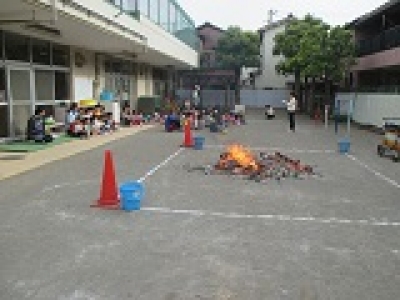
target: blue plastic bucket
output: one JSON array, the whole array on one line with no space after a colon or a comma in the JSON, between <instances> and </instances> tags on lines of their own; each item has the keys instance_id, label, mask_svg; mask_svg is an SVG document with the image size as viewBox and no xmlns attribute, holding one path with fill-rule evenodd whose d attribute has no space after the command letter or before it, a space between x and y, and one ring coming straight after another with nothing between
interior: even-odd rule
<instances>
[{"instance_id":1,"label":"blue plastic bucket","mask_svg":"<svg viewBox=\"0 0 400 300\"><path fill-rule=\"evenodd\" d=\"M136 181L134 182L129 182L123 183L120 187L121 204L121 208L126 211L129 211L140 210L141 205L141 201L144 196L144 188L142 183Z\"/></svg>"},{"instance_id":2,"label":"blue plastic bucket","mask_svg":"<svg viewBox=\"0 0 400 300\"><path fill-rule=\"evenodd\" d=\"M194 137L194 149L197 150L202 150L204 145L205 138L203 137L197 136L199 137Z\"/></svg>"},{"instance_id":3,"label":"blue plastic bucket","mask_svg":"<svg viewBox=\"0 0 400 300\"><path fill-rule=\"evenodd\" d=\"M350 148L350 142L349 138L342 138L338 140L339 153L341 154L345 154L349 152Z\"/></svg>"}]
</instances>

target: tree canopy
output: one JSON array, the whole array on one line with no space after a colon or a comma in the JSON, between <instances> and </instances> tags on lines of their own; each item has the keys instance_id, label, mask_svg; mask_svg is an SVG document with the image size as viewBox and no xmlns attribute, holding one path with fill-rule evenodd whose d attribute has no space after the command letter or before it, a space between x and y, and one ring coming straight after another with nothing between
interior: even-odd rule
<instances>
[{"instance_id":1,"label":"tree canopy","mask_svg":"<svg viewBox=\"0 0 400 300\"><path fill-rule=\"evenodd\" d=\"M239 27L233 26L227 29L219 40L216 49L216 57L219 67L233 69L237 70L243 66L250 67L258 67L260 63L260 40L258 34L255 32L241 30Z\"/></svg>"},{"instance_id":2,"label":"tree canopy","mask_svg":"<svg viewBox=\"0 0 400 300\"><path fill-rule=\"evenodd\" d=\"M342 26L331 27L323 21L307 14L303 19L296 19L291 21L282 33L275 35L274 55L282 55L282 59L276 66L276 70L282 75L295 74L296 93L299 94L301 76L305 76L315 78L323 78L325 81L338 82L344 78L346 69L354 62L354 55L355 51L351 33Z\"/></svg>"}]
</instances>

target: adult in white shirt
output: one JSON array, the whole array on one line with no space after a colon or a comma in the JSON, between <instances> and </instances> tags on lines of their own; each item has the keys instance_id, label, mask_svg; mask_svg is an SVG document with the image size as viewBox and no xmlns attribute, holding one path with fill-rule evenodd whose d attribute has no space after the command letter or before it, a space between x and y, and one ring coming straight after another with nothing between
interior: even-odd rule
<instances>
[{"instance_id":1,"label":"adult in white shirt","mask_svg":"<svg viewBox=\"0 0 400 300\"><path fill-rule=\"evenodd\" d=\"M290 129L293 133L295 130L295 114L297 106L297 101L295 97L295 93L291 91L289 101L285 100L283 101L286 105L288 113L289 119Z\"/></svg>"}]
</instances>

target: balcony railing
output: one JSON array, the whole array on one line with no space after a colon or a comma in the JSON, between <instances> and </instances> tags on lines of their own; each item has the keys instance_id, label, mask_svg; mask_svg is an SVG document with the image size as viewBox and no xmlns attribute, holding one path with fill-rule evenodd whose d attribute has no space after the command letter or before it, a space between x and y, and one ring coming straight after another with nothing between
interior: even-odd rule
<instances>
[{"instance_id":1,"label":"balcony railing","mask_svg":"<svg viewBox=\"0 0 400 300\"><path fill-rule=\"evenodd\" d=\"M140 16L144 16L151 20L165 30L170 33L183 42L196 50L198 49L198 41L195 24L183 9L179 6L175 0L105 0L121 9L121 11L126 13L135 18L140 18Z\"/></svg>"},{"instance_id":2,"label":"balcony railing","mask_svg":"<svg viewBox=\"0 0 400 300\"><path fill-rule=\"evenodd\" d=\"M397 26L382 32L381 34L377 35L372 38L359 41L357 48L357 56L359 57L372 54L386 50L388 50L400 46L400 26Z\"/></svg>"},{"instance_id":3,"label":"balcony railing","mask_svg":"<svg viewBox=\"0 0 400 300\"><path fill-rule=\"evenodd\" d=\"M398 85L384 85L380 86L364 86L358 87L357 92L362 93L370 93L389 94L400 94L400 86Z\"/></svg>"}]
</instances>

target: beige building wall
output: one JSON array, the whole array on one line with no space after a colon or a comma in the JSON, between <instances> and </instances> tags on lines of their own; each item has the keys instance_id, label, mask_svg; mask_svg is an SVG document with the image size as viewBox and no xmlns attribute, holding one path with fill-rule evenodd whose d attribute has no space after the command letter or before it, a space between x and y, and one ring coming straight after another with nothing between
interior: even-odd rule
<instances>
[{"instance_id":1,"label":"beige building wall","mask_svg":"<svg viewBox=\"0 0 400 300\"><path fill-rule=\"evenodd\" d=\"M146 95L153 95L153 91L154 87L152 75L152 67L148 67L146 71Z\"/></svg>"},{"instance_id":2,"label":"beige building wall","mask_svg":"<svg viewBox=\"0 0 400 300\"><path fill-rule=\"evenodd\" d=\"M138 95L138 88L139 82L138 71L136 67L135 70L135 71L131 78L131 87L130 85L131 93L130 106L131 108L136 107L137 103Z\"/></svg>"},{"instance_id":3,"label":"beige building wall","mask_svg":"<svg viewBox=\"0 0 400 300\"><path fill-rule=\"evenodd\" d=\"M271 28L267 30L263 33L263 41L260 47L261 63L261 74L255 78L255 85L256 89L262 89L266 88L271 89L283 89L287 88L287 83L294 80L292 76L287 76L279 75L276 70L276 66L282 59L282 57L273 55L273 49L275 44L274 39L275 35L284 31L286 24L279 24L278 26Z\"/></svg>"},{"instance_id":4,"label":"beige building wall","mask_svg":"<svg viewBox=\"0 0 400 300\"><path fill-rule=\"evenodd\" d=\"M141 96L146 95L146 82L147 76L143 66L139 66L138 68L139 68L137 80L137 98Z\"/></svg>"},{"instance_id":5,"label":"beige building wall","mask_svg":"<svg viewBox=\"0 0 400 300\"><path fill-rule=\"evenodd\" d=\"M71 100L77 102L84 99L89 99L93 98L94 94L95 72L95 53L83 49L75 48L71 48Z\"/></svg>"}]
</instances>

